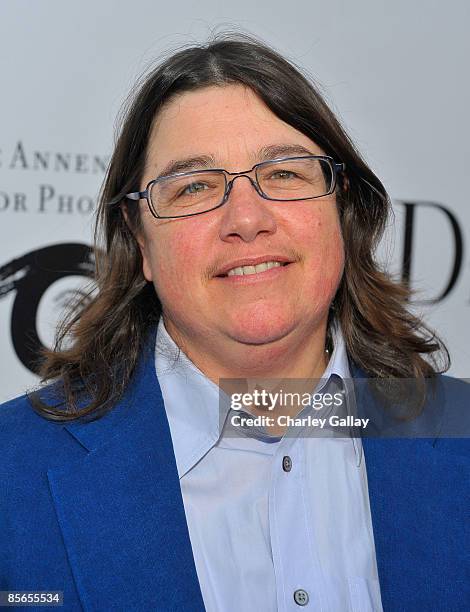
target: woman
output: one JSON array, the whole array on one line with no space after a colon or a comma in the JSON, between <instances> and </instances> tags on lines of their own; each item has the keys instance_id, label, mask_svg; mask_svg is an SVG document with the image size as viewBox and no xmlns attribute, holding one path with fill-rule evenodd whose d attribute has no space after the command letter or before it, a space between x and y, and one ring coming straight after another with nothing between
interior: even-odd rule
<instances>
[{"instance_id":1,"label":"woman","mask_svg":"<svg viewBox=\"0 0 470 612\"><path fill-rule=\"evenodd\" d=\"M4 405L0 414L3 450L0 513L3 527L0 585L3 590L62 590L66 610L200 610L286 610L301 607L329 610L466 609L465 556L460 540L468 526L463 517L464 441L446 439L469 396L467 386L439 375L448 366L446 349L406 307L408 292L380 270L373 257L391 205L382 183L368 168L313 84L279 54L249 37L226 37L173 54L145 78L129 105L103 187L97 221L97 292L63 326L56 348L46 355L42 373L49 386ZM370 377L374 390L357 391L359 410L377 399L390 402L390 379L414 379L419 397L412 407L419 415L414 428L417 439L373 440L357 437L320 440L308 434L301 437L248 432L244 441L223 438L218 422L220 378L324 379L323 391L339 388L353 402L347 387L351 375L356 382Z\"/></svg>"}]
</instances>

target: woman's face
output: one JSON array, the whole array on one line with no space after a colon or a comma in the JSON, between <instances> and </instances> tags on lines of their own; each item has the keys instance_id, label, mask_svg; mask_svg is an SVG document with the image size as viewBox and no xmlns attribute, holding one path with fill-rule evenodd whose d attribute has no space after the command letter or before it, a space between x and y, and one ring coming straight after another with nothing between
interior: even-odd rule
<instances>
[{"instance_id":1,"label":"woman's face","mask_svg":"<svg viewBox=\"0 0 470 612\"><path fill-rule=\"evenodd\" d=\"M289 336L301 338L320 326L326 326L328 311L343 272L344 250L334 194L310 201L274 202L261 198L248 179L240 178L235 181L226 205L198 216L167 220L154 218L143 200L141 206L143 230L139 240L143 257L143 271L147 280L152 282L162 304L167 327L183 337L202 342L202 346L212 343L255 345L274 343ZM249 169L255 164L277 156L275 151L290 150L292 155L325 154L318 145L303 134L274 115L252 90L238 84L205 88L177 96L168 103L156 118L148 144L146 167L141 190L170 163L188 158L211 157L214 167L234 172ZM220 274L246 258L255 258L259 261L281 260L290 263L258 274L225 276Z\"/></svg>"}]
</instances>

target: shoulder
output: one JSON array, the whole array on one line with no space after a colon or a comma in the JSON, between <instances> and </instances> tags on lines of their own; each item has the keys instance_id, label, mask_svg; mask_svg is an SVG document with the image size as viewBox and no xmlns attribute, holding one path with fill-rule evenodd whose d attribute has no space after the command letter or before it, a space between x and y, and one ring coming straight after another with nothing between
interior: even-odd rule
<instances>
[{"instance_id":1,"label":"shoulder","mask_svg":"<svg viewBox=\"0 0 470 612\"><path fill-rule=\"evenodd\" d=\"M431 390L428 402L429 406L428 410L441 412L440 427L436 443L440 450L468 457L470 456L470 385L468 381L445 375L438 375L435 393Z\"/></svg>"},{"instance_id":2,"label":"shoulder","mask_svg":"<svg viewBox=\"0 0 470 612\"><path fill-rule=\"evenodd\" d=\"M453 399L470 401L470 379L462 379L440 374L436 377L444 392L446 399Z\"/></svg>"},{"instance_id":3,"label":"shoulder","mask_svg":"<svg viewBox=\"0 0 470 612\"><path fill-rule=\"evenodd\" d=\"M2 450L0 460L0 466L8 471L16 472L21 470L30 469L34 470L35 465L49 466L54 465L54 459L60 455L63 449L67 449L71 441L71 437L65 429L65 423L48 420L35 411L28 395L24 394L0 405L0 446ZM53 387L45 387L45 393Z\"/></svg>"},{"instance_id":4,"label":"shoulder","mask_svg":"<svg viewBox=\"0 0 470 612\"><path fill-rule=\"evenodd\" d=\"M45 419L41 418L34 410L27 394L24 394L15 398L0 404L0 440L3 445L7 441L9 437L28 433L33 434L38 433L44 427L48 427L45 423Z\"/></svg>"},{"instance_id":5,"label":"shoulder","mask_svg":"<svg viewBox=\"0 0 470 612\"><path fill-rule=\"evenodd\" d=\"M427 400L425 405L425 409L440 412L443 421L451 419L453 423L455 419L463 419L462 426L469 425L470 411L470 385L468 381L445 375L437 375L435 379L430 379L427 388ZM470 434L467 428L466 433Z\"/></svg>"},{"instance_id":6,"label":"shoulder","mask_svg":"<svg viewBox=\"0 0 470 612\"><path fill-rule=\"evenodd\" d=\"M38 396L45 404L57 406L61 401L60 384L52 382L33 391L27 392L12 399L6 401L0 404L0 423L4 425L8 425L12 426L19 423L24 424L30 421L33 423L45 423L52 422L38 414L35 410L31 400L32 396Z\"/></svg>"},{"instance_id":7,"label":"shoulder","mask_svg":"<svg viewBox=\"0 0 470 612\"><path fill-rule=\"evenodd\" d=\"M449 455L470 456L470 386L469 381L441 374L425 379L425 401L418 415L402 423L393 419L393 413L389 413L381 399L376 396L369 384L378 379L370 378L367 373L353 364L352 370L361 410L371 417L372 423L376 421L379 432L392 432L388 437L428 440L435 448ZM416 379L403 379L402 383L397 379L400 400L396 402L397 407L404 400L416 394Z\"/></svg>"}]
</instances>

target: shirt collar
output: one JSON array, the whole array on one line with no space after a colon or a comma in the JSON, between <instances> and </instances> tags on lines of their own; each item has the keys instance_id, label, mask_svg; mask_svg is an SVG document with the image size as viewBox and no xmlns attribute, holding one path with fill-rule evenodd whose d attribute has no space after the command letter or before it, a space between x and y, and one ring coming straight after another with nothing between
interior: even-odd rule
<instances>
[{"instance_id":1,"label":"shirt collar","mask_svg":"<svg viewBox=\"0 0 470 612\"><path fill-rule=\"evenodd\" d=\"M229 408L228 404L222 401L219 387L202 373L177 345L168 333L161 317L158 325L155 352L155 363L171 433L179 477L181 478L214 446L220 437L221 427ZM340 328L337 324L332 331L334 349L316 392L318 392L326 385L332 376L337 376L344 382L351 378L344 339ZM362 450L360 442L353 438L354 449L359 466Z\"/></svg>"},{"instance_id":2,"label":"shirt collar","mask_svg":"<svg viewBox=\"0 0 470 612\"><path fill-rule=\"evenodd\" d=\"M339 324L334 324L332 329L333 351L325 371L322 376L322 382L320 383L320 387L324 386L333 374L342 379L343 381L351 377L349 366L344 338Z\"/></svg>"}]
</instances>

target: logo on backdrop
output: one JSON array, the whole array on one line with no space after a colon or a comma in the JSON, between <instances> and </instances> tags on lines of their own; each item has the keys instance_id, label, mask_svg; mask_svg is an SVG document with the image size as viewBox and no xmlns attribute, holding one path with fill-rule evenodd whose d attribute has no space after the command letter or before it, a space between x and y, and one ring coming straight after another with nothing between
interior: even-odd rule
<instances>
[{"instance_id":1,"label":"logo on backdrop","mask_svg":"<svg viewBox=\"0 0 470 612\"><path fill-rule=\"evenodd\" d=\"M15 291L11 317L11 338L17 357L33 373L37 372L39 351L45 346L52 346L55 326L60 319L64 307L74 295L79 294L86 280L94 275L94 264L91 246L79 243L63 243L48 246L25 254L0 267L0 299ZM462 231L457 218L449 209L440 204L429 202L399 202L405 209L404 244L401 266L401 277L404 283L410 283L411 273L415 248L415 237L418 227L416 211L420 208L424 211L431 207L441 215L443 221L449 225L452 239L450 243L436 245L443 252L452 252L453 256L447 276L441 279L436 279L436 284L443 288L425 302L429 303L437 303L448 297L454 288L461 273L464 248Z\"/></svg>"},{"instance_id":2,"label":"logo on backdrop","mask_svg":"<svg viewBox=\"0 0 470 612\"><path fill-rule=\"evenodd\" d=\"M80 294L80 287L84 285L85 278L92 278L94 271L93 254L90 246L79 243L64 243L47 246L27 253L11 261L0 267L0 299L15 291L11 315L11 339L17 356L24 366L34 373L38 371L38 359L41 349L45 346L52 346L55 326L62 315L64 307Z\"/></svg>"},{"instance_id":3,"label":"logo on backdrop","mask_svg":"<svg viewBox=\"0 0 470 612\"><path fill-rule=\"evenodd\" d=\"M462 266L464 253L464 243L463 234L459 223L455 215L450 209L439 203L424 201L394 201L398 204L403 206L405 211L404 236L404 242L403 246L401 278L404 284L410 285L414 248L414 240L416 236L416 214L419 209L432 209L440 214L443 222L450 227L452 239L450 244L436 244L436 246L442 253L446 253L451 250L453 254L453 260L447 279L443 279L442 289L435 295L425 300L420 301L421 304L435 304L441 301L449 295L455 286L460 274Z\"/></svg>"}]
</instances>

